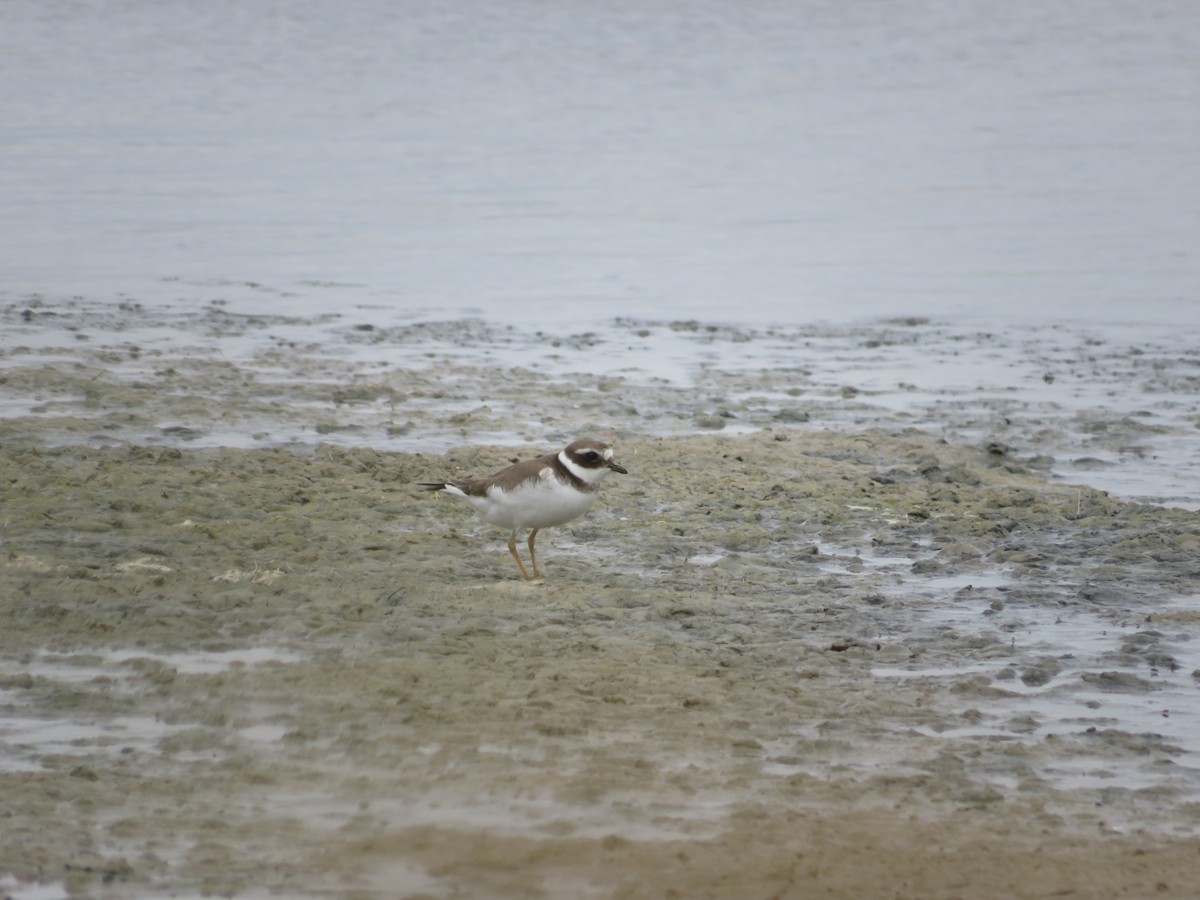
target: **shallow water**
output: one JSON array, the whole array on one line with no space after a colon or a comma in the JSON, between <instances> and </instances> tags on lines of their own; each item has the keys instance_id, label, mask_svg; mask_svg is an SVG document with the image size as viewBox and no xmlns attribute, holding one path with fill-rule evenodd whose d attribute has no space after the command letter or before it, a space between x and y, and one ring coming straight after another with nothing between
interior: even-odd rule
<instances>
[{"instance_id":1,"label":"shallow water","mask_svg":"<svg viewBox=\"0 0 1200 900\"><path fill-rule=\"evenodd\" d=\"M625 315L771 324L919 315L992 323L1196 323L1200 182L1193 161L1200 121L1194 101L1200 52L1195 4L1170 0L1135 18L1121 4L912 2L841 7L801 1L750 6L725 0L545 4L520 0L501 12L477 0L440 5L359 0L341 7L305 0L280 9L136 0L115 11L102 2L17 5L6 14L0 57L10 135L0 173L6 290L55 296L124 297L153 306L253 283L272 313L313 315L352 305L571 328Z\"/></svg>"}]
</instances>

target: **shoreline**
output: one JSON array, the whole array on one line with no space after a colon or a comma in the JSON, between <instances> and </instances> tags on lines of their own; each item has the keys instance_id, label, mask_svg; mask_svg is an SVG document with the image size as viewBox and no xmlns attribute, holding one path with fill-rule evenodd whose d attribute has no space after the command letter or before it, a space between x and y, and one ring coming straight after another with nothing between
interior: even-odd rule
<instances>
[{"instance_id":1,"label":"shoreline","mask_svg":"<svg viewBox=\"0 0 1200 900\"><path fill-rule=\"evenodd\" d=\"M373 306L311 316L252 314L221 301L182 301L160 307L75 300L0 306L0 325L11 330L14 345L0 350L0 440L15 444L140 445L181 448L289 448L303 452L324 443L394 452L449 452L461 446L499 444L543 450L586 433L645 439L706 434L745 435L768 429L866 431L876 428L916 428L955 444L1004 446L1064 483L1096 487L1130 500L1199 509L1200 458L1195 451L1200 412L1195 376L1197 352L1184 331L1169 336L1150 326L1115 331L1081 326L985 328L907 316L854 325L746 327L620 318L581 333L524 330L475 318L423 322Z\"/></svg>"}]
</instances>

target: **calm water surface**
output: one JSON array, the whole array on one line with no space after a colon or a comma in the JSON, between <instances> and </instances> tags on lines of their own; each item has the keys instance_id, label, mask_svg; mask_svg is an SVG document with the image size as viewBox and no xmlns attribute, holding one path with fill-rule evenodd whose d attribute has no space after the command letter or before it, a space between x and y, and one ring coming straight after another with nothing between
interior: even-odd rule
<instances>
[{"instance_id":1,"label":"calm water surface","mask_svg":"<svg viewBox=\"0 0 1200 900\"><path fill-rule=\"evenodd\" d=\"M919 314L991 323L1060 321L1199 327L1197 238L1200 234L1200 7L1191 2L881 2L657 0L650 2L382 2L55 2L6 4L0 38L0 191L4 297L75 294L156 302L216 297L245 282L272 288L261 303L316 312L372 304L406 314L468 311L521 324L605 321L613 316L694 317L731 322L805 322Z\"/></svg>"}]
</instances>

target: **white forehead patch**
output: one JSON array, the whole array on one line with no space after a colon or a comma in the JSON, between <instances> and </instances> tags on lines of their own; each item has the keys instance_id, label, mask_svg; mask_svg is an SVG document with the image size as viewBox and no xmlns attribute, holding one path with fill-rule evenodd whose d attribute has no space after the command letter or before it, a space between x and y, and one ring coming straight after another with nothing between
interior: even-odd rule
<instances>
[{"instance_id":1,"label":"white forehead patch","mask_svg":"<svg viewBox=\"0 0 1200 900\"><path fill-rule=\"evenodd\" d=\"M614 458L614 451L610 448L606 448L602 454L603 458L610 461Z\"/></svg>"}]
</instances>

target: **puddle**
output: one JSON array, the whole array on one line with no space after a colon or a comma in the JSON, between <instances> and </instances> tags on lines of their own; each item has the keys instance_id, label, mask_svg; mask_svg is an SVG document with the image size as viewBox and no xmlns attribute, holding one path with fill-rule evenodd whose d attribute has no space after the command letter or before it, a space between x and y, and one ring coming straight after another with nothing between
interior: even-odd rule
<instances>
[{"instance_id":1,"label":"puddle","mask_svg":"<svg viewBox=\"0 0 1200 900\"><path fill-rule=\"evenodd\" d=\"M126 663L131 660L150 659L174 669L181 674L212 674L241 666L253 666L269 664L286 664L300 661L303 657L299 654L276 647L256 647L240 650L209 652L160 654L127 649L113 651L107 657L116 663Z\"/></svg>"},{"instance_id":2,"label":"puddle","mask_svg":"<svg viewBox=\"0 0 1200 900\"><path fill-rule=\"evenodd\" d=\"M123 647L96 653L62 654L40 649L26 660L0 659L0 677L7 678L8 686L0 691L0 772L38 771L45 767L43 759L59 754L85 756L95 753L161 752L160 742L193 726L185 724L169 724L158 716L119 715L107 711L124 696L133 699L145 695L147 673L152 680L158 668L169 669L180 675L212 675L245 667L286 664L300 660L300 655L275 647L256 647L242 650L188 653L157 653ZM75 691L64 701L73 707L72 715L23 715L21 711L46 708L36 697L63 691ZM239 729L238 734L247 742L270 743L283 738L284 727L264 722ZM151 670L144 667L148 661L155 665Z\"/></svg>"},{"instance_id":3,"label":"puddle","mask_svg":"<svg viewBox=\"0 0 1200 900\"><path fill-rule=\"evenodd\" d=\"M1192 673L1200 670L1200 644L1195 626L1182 628L1169 622L1173 611L1194 612L1197 598L1189 596L1159 607L1149 616L1098 615L1087 610L1035 607L1009 602L997 611L986 597L962 599L920 612L921 628L951 628L962 634L989 633L1008 642L1011 653L999 658L946 664L872 667L874 677L894 680L933 679L951 684L974 678L990 690L973 692L958 705L971 724L958 728L918 729L921 733L951 741L1016 741L1038 748L1038 772L1053 787L1068 789L1087 785L1139 790L1168 784L1185 799L1200 799L1200 684Z\"/></svg>"},{"instance_id":4,"label":"puddle","mask_svg":"<svg viewBox=\"0 0 1200 900\"><path fill-rule=\"evenodd\" d=\"M94 723L70 719L49 719L0 714L0 772L38 771L44 768L43 758L59 755L90 757L97 753L118 754L133 751L156 752L160 740L182 730L184 726L172 726L150 716L121 716Z\"/></svg>"},{"instance_id":5,"label":"puddle","mask_svg":"<svg viewBox=\"0 0 1200 900\"><path fill-rule=\"evenodd\" d=\"M61 882L44 884L28 883L21 883L11 874L0 876L0 888L6 900L70 900L72 895Z\"/></svg>"}]
</instances>

